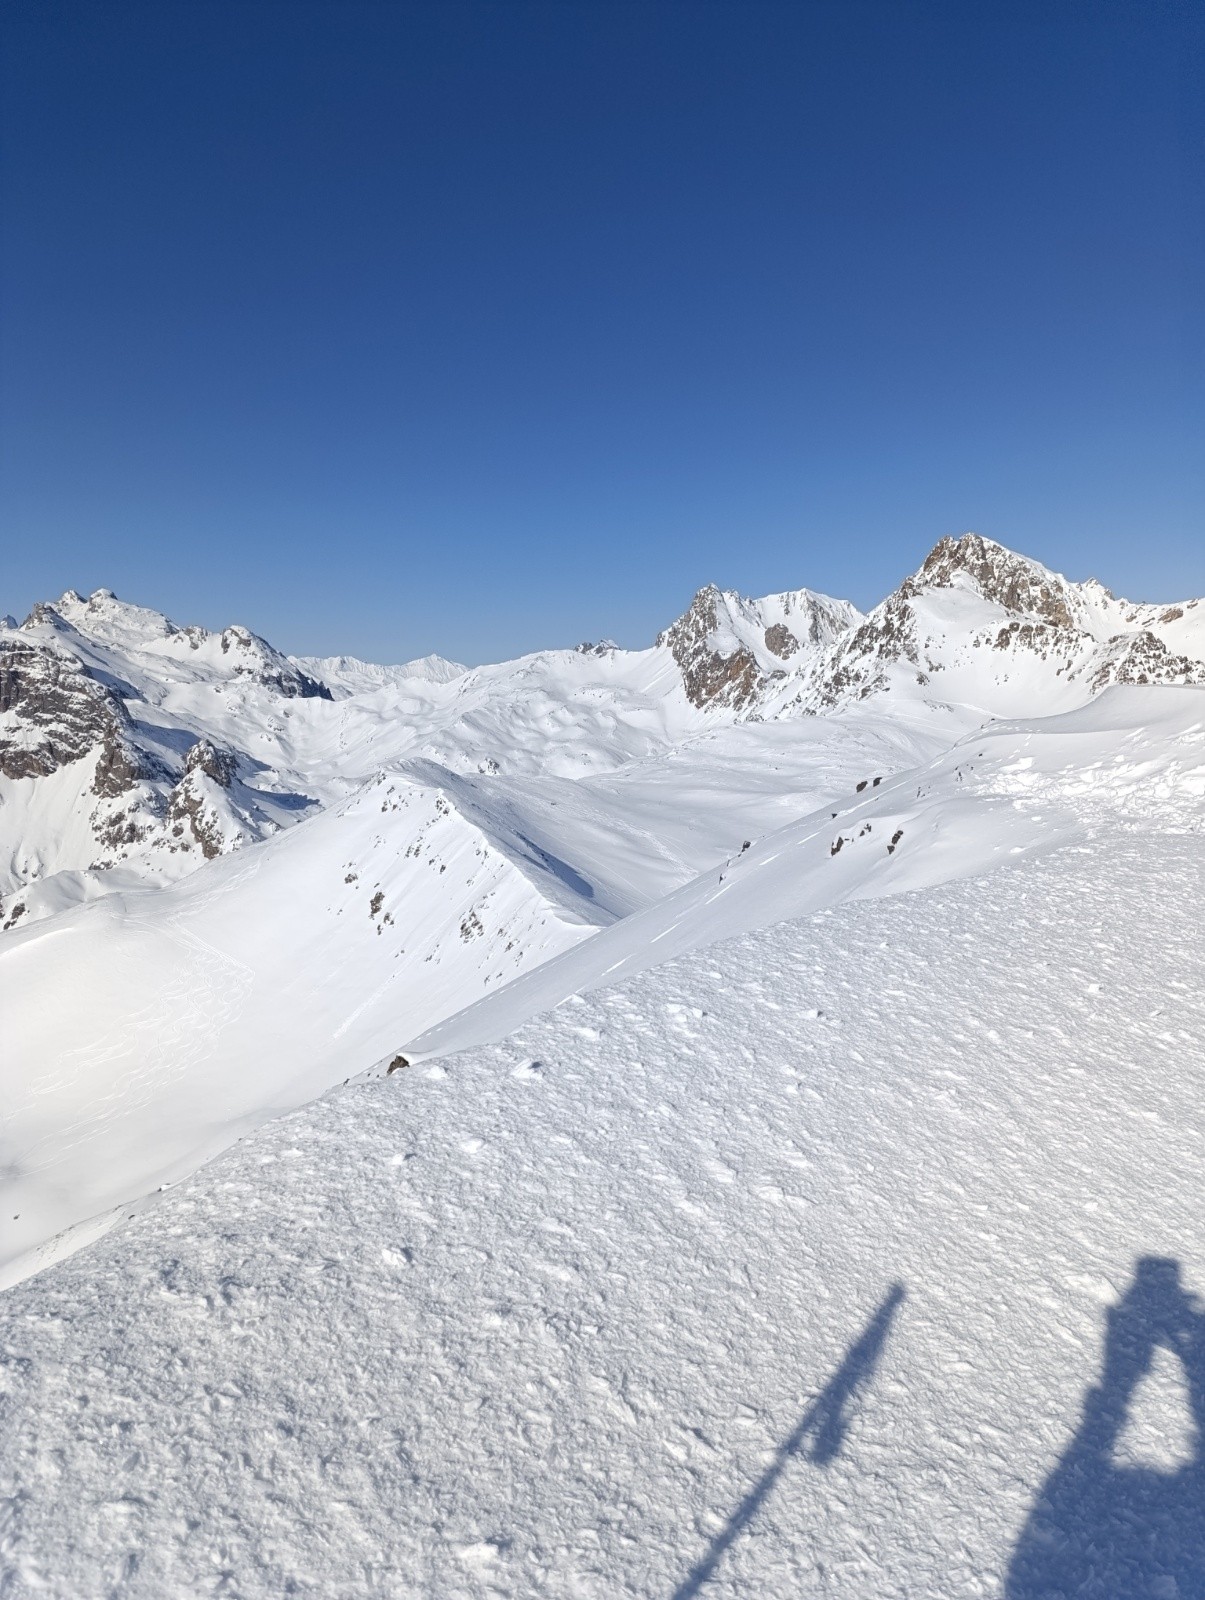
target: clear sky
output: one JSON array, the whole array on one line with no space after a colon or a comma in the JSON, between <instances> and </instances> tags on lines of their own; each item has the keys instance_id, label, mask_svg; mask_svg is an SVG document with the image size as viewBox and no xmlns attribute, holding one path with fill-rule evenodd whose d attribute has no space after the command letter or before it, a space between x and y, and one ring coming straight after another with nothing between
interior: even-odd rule
<instances>
[{"instance_id":1,"label":"clear sky","mask_svg":"<svg viewBox=\"0 0 1205 1600\"><path fill-rule=\"evenodd\" d=\"M483 3L8 0L4 8L0 393L0 610L103 584L188 622L244 622L286 649L396 659L433 650L474 662L589 637L643 645L708 579L755 594L804 584L872 604L944 533L973 529L1137 599L1205 594L1205 5L1154 0L969 0Z\"/></svg>"}]
</instances>

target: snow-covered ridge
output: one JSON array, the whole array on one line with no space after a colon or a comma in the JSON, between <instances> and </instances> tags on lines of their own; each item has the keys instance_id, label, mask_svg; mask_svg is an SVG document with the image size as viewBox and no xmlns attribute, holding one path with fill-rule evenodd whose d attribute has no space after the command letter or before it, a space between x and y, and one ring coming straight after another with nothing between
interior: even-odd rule
<instances>
[{"instance_id":1,"label":"snow-covered ridge","mask_svg":"<svg viewBox=\"0 0 1205 1600\"><path fill-rule=\"evenodd\" d=\"M396 665L379 665L345 655L322 657L290 656L290 660L310 677L324 684L335 697L343 698L385 687L402 685L413 681L446 684L465 674L469 669L463 665L433 654Z\"/></svg>"},{"instance_id":2,"label":"snow-covered ridge","mask_svg":"<svg viewBox=\"0 0 1205 1600\"><path fill-rule=\"evenodd\" d=\"M753 600L710 584L696 594L687 612L658 637L658 645L669 649L680 669L688 699L698 708L721 706L741 711L751 708L774 681L801 670L823 646L831 643L863 618L851 604L803 589Z\"/></svg>"},{"instance_id":3,"label":"snow-covered ridge","mask_svg":"<svg viewBox=\"0 0 1205 1600\"><path fill-rule=\"evenodd\" d=\"M1205 684L1205 607L1197 600L1161 605L1139 605L1116 599L1094 579L1079 585L991 541L969 534L939 541L918 570L808 667L798 688L778 696L777 714L825 713L889 692L934 704L963 704L982 715L1012 716L1073 709L1111 683Z\"/></svg>"},{"instance_id":4,"label":"snow-covered ridge","mask_svg":"<svg viewBox=\"0 0 1205 1600\"><path fill-rule=\"evenodd\" d=\"M541 1008L717 939L859 896L896 894L1067 843L1101 814L1199 828L1203 605L1132 605L971 535L940 542L911 577L869 614L805 589L754 600L708 586L648 649L553 650L468 670L437 658L395 667L282 655L247 629L189 629L101 590L86 599L72 592L0 632L0 973L6 1029L4 1103L29 1104L0 1137L0 1164L22 1186L22 1259L196 1164L250 1125L375 1062L497 1036Z\"/></svg>"},{"instance_id":5,"label":"snow-covered ridge","mask_svg":"<svg viewBox=\"0 0 1205 1600\"><path fill-rule=\"evenodd\" d=\"M662 757L706 730L752 719L844 715L859 703L890 697L892 719L956 731L987 716L1039 714L1076 707L1110 684L1205 682L1205 608L1196 601L1147 606L1114 599L1099 583L1075 584L991 541L970 535L939 541L918 570L866 617L849 604L802 588L755 600L708 585L648 651L599 648L548 652L473 670L435 656L387 667L343 657L286 657L248 629L185 627L103 589L38 605L22 625L0 631L0 925L103 892L104 874L119 866L153 885L172 881L213 856L262 839L341 799L392 762L419 757L463 773L592 778ZM219 752L230 783L195 775L187 753L200 740Z\"/></svg>"}]
</instances>

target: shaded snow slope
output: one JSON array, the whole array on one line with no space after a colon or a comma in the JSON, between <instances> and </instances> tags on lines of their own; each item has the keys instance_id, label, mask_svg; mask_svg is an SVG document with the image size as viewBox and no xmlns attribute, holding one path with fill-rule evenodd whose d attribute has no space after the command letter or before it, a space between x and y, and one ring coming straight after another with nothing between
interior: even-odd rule
<instances>
[{"instance_id":1,"label":"shaded snow slope","mask_svg":"<svg viewBox=\"0 0 1205 1600\"><path fill-rule=\"evenodd\" d=\"M729 1597L1195 1595L1202 1570L1202 1447L1190 1414L1205 1390L1200 1293L1205 1290L1205 972L1199 933L1205 874L1199 813L1153 807L1142 826L1097 814L1077 844L969 880L839 907L720 943L563 1006L500 1044L341 1090L256 1134L118 1233L3 1296L0 1587L7 1596L326 1595Z\"/></svg>"}]
</instances>

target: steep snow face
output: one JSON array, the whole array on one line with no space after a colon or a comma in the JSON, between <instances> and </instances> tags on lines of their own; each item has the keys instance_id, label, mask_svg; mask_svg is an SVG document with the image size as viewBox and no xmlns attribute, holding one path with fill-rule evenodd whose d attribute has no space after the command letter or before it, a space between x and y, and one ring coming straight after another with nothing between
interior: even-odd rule
<instances>
[{"instance_id":1,"label":"steep snow face","mask_svg":"<svg viewBox=\"0 0 1205 1600\"><path fill-rule=\"evenodd\" d=\"M1202 1568L1201 1445L1193 1419L1202 1384L1205 985L1199 932L1205 873L1198 813L1140 815L1165 784L1149 734L1128 741L1080 720L1081 785L1126 767L1128 824L1101 815L1077 844L936 888L838 906L711 946L533 1019L502 1043L350 1086L263 1130L104 1241L0 1298L6 1405L0 1409L0 1491L8 1505L0 1569L8 1593L160 1599L235 1583L246 1600L285 1594L737 1599L818 1595L894 1600L920 1596L1199 1595ZM1166 725L1183 781L1203 751L1191 719ZM1159 691L1159 715L1201 694ZM1046 778L1044 757L1000 781ZM1113 720L1129 696L1099 702Z\"/></svg>"},{"instance_id":2,"label":"steep snow face","mask_svg":"<svg viewBox=\"0 0 1205 1600\"><path fill-rule=\"evenodd\" d=\"M904 697L971 706L982 715L1011 716L1046 713L1079 705L1111 683L1205 684L1205 608L1195 601L1166 605L1137 605L1114 599L1099 583L1074 584L1036 563L974 534L940 540L916 573L810 667L803 687L779 696L778 713L829 712L861 699L891 691Z\"/></svg>"},{"instance_id":3,"label":"steep snow face","mask_svg":"<svg viewBox=\"0 0 1205 1600\"><path fill-rule=\"evenodd\" d=\"M54 606L39 604L21 626L0 628L0 884L6 925L57 909L117 865L140 874L149 884L171 881L212 856L269 836L313 807L312 798L287 786L261 761L232 747L228 735L243 739L250 725L279 722L291 701L330 700L330 692L245 628L231 627L216 635L199 628L181 629L159 613L122 602L101 589L87 600L69 590Z\"/></svg>"}]
</instances>

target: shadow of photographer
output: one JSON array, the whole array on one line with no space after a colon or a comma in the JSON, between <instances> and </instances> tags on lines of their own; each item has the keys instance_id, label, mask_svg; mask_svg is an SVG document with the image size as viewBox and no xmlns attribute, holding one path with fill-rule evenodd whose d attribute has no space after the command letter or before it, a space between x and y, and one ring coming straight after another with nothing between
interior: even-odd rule
<instances>
[{"instance_id":1,"label":"shadow of photographer","mask_svg":"<svg viewBox=\"0 0 1205 1600\"><path fill-rule=\"evenodd\" d=\"M1177 1261L1146 1256L1136 1262L1134 1281L1119 1304L1108 1311L1103 1369L1099 1383L1088 1391L1077 1433L1042 1490L1018 1542L1008 1573L1006 1600L1053 1600L1059 1596L1123 1600L1185 1600L1205 1596L1205 1314L1182 1285ZM1117 1451L1136 1389L1151 1370L1161 1346L1180 1361L1195 1433L1191 1459L1172 1471L1117 1463Z\"/></svg>"}]
</instances>

